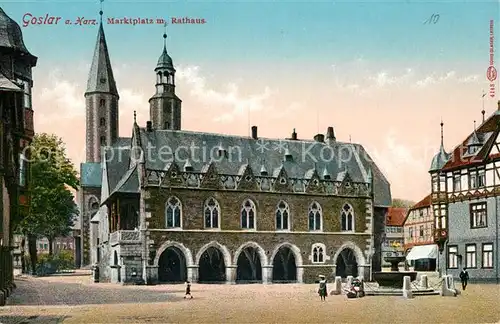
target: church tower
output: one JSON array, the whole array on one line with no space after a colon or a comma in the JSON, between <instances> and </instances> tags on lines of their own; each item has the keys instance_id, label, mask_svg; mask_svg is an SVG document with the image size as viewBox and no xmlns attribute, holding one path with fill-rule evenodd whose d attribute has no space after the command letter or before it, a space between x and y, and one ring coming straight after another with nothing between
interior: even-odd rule
<instances>
[{"instance_id":1,"label":"church tower","mask_svg":"<svg viewBox=\"0 0 500 324\"><path fill-rule=\"evenodd\" d=\"M163 36L164 40L164 46L163 51L159 58L155 71L156 75L156 92L153 97L149 100L150 106L150 117L153 129L158 129L181 130L181 101L175 94L175 71L173 64L172 59L167 52L166 42L167 36L166 31Z\"/></svg>"},{"instance_id":2,"label":"church tower","mask_svg":"<svg viewBox=\"0 0 500 324\"><path fill-rule=\"evenodd\" d=\"M86 109L86 162L101 162L101 147L111 145L118 138L119 130L119 120L118 105L119 97L113 73L102 23L102 9L100 12L100 22L95 50L87 84L87 88L85 93Z\"/></svg>"}]
</instances>

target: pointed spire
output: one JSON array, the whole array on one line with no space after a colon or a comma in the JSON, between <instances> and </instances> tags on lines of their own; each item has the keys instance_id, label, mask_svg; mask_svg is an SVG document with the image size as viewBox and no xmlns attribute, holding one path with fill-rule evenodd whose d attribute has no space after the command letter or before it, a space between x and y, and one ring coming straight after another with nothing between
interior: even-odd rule
<instances>
[{"instance_id":1,"label":"pointed spire","mask_svg":"<svg viewBox=\"0 0 500 324\"><path fill-rule=\"evenodd\" d=\"M164 42L164 46L163 51L158 60L155 70L156 71L160 69L166 69L175 72L175 70L173 66L173 62L167 51L167 33L166 26L167 28L167 23L165 23L164 26L164 32L163 36Z\"/></svg>"},{"instance_id":2,"label":"pointed spire","mask_svg":"<svg viewBox=\"0 0 500 324\"><path fill-rule=\"evenodd\" d=\"M86 94L97 92L108 93L118 96L118 93L115 80L113 75L112 66L110 61L108 49L105 37L102 20L102 2L101 0L100 21L95 49L93 58L88 78Z\"/></svg>"},{"instance_id":3,"label":"pointed spire","mask_svg":"<svg viewBox=\"0 0 500 324\"><path fill-rule=\"evenodd\" d=\"M440 127L441 129L441 139L440 150L444 151L444 124L442 118L441 119Z\"/></svg>"}]
</instances>

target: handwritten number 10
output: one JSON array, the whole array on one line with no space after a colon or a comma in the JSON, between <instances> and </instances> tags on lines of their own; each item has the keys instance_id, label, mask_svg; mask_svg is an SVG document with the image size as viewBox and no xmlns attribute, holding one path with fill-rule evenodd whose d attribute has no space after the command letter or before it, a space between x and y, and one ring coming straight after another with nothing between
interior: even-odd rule
<instances>
[{"instance_id":1,"label":"handwritten number 10","mask_svg":"<svg viewBox=\"0 0 500 324\"><path fill-rule=\"evenodd\" d=\"M426 24L430 24L432 22L434 24L435 24L439 21L440 15L438 14L432 14L432 15L428 20L423 23Z\"/></svg>"}]
</instances>

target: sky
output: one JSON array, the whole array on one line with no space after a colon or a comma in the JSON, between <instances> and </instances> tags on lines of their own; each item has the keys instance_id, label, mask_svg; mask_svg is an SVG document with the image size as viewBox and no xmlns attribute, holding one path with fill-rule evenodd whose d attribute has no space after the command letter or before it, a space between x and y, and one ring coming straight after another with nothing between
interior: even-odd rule
<instances>
[{"instance_id":1,"label":"sky","mask_svg":"<svg viewBox=\"0 0 500 324\"><path fill-rule=\"evenodd\" d=\"M149 117L149 98L154 94L155 66L163 47L163 24L107 24L108 18L164 18L169 22L167 47L176 68L176 92L182 100L182 129L249 136L249 125L258 125L260 137L287 138L295 127L299 138L311 138L318 133L325 133L328 126L333 126L337 140L362 144L390 182L393 197L418 201L430 192L429 165L440 144L440 122L443 118L445 148L449 151L473 131L474 119L480 124L483 105L487 116L497 109L499 86L497 79L495 98L481 96L490 88L485 74L489 64L490 20L495 20L494 35L500 34L499 1L307 1L188 1L172 2L150 1L106 1L102 4L106 38L120 97L120 136L130 136L135 109L139 125L145 125ZM68 153L77 168L85 158L85 112L84 93L97 35L98 25L76 25L77 18L99 19L100 1L4 1L2 7L7 14L21 25L26 47L40 59L34 70L33 103L36 131L54 133L65 141ZM61 18L57 25L25 25L26 14L36 17L48 15ZM172 17L204 18L206 24L172 24ZM66 25L68 19L75 23Z\"/></svg>"}]
</instances>

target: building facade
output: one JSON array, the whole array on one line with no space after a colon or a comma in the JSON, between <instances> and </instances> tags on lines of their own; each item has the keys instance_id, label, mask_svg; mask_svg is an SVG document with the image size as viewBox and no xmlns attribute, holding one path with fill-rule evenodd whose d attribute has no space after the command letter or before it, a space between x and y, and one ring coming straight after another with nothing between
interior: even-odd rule
<instances>
[{"instance_id":1,"label":"building facade","mask_svg":"<svg viewBox=\"0 0 500 324\"><path fill-rule=\"evenodd\" d=\"M429 194L424 198L409 209L407 216L404 223L404 249L406 256L415 247L425 247L430 245L434 246L434 218L431 207L431 195ZM419 259L412 260L411 264L416 271L435 271L437 258L429 258L422 256L415 256ZM422 250L421 248L417 248L415 249Z\"/></svg>"},{"instance_id":2,"label":"building facade","mask_svg":"<svg viewBox=\"0 0 500 324\"><path fill-rule=\"evenodd\" d=\"M402 254L403 250L404 241L403 230L403 225L408 209L409 208L394 207L390 207L385 218L385 233L383 242L382 247L382 257L388 257ZM387 262L382 258L382 267L389 267L392 265Z\"/></svg>"},{"instance_id":3,"label":"building facade","mask_svg":"<svg viewBox=\"0 0 500 324\"><path fill-rule=\"evenodd\" d=\"M474 130L449 154L444 150L442 124L441 125L441 145L439 153L433 159L430 170L432 189L431 200L435 224L434 239L440 248L439 263L442 271L458 277L461 268L466 267L472 281L489 281L498 282L500 277L499 270L500 263L498 255L499 233L499 194L500 176L498 171L500 166L500 141L498 137L500 130L500 100L497 109L490 117L485 120L483 111L483 121L478 127L474 124Z\"/></svg>"},{"instance_id":4,"label":"building facade","mask_svg":"<svg viewBox=\"0 0 500 324\"><path fill-rule=\"evenodd\" d=\"M27 162L30 157L22 155L27 151L23 149L29 145L34 134L32 105L31 100L31 90L33 85L32 74L32 68L37 64L37 58L28 51L24 43L20 26L13 20L0 8L0 111L1 115L0 126L0 183L2 195L0 202L1 220L0 225L0 305L3 304L13 285L13 260L12 256L13 244L13 223L21 218L29 203L29 166Z\"/></svg>"},{"instance_id":5,"label":"building facade","mask_svg":"<svg viewBox=\"0 0 500 324\"><path fill-rule=\"evenodd\" d=\"M380 270L382 232L384 227L384 217L391 202L390 185L361 145L336 141L333 127L309 140L299 139L295 130L289 139L269 139L259 137L257 126L252 127L252 136L245 137L187 131L181 128L181 101L175 93L175 68L166 48L166 41L154 71L156 76L155 92L150 101L150 120L143 128L134 122L131 138L119 138L109 122L102 122L102 129L109 129L112 135L101 135L112 144L100 146L100 162L95 159L81 165L84 208L88 211L90 252L89 261L100 268L101 280L118 283L141 282L151 283L168 282L314 282L320 274L345 277L351 275L369 278L372 270ZM95 58L101 64L110 64L101 23ZM106 103L97 114L88 102L87 114L110 116L115 120ZM106 71L107 81L112 74L110 65L91 70L89 80L94 79L97 71ZM117 98L113 86L94 93L108 92L110 100ZM86 129L94 138L96 117L86 118L95 122ZM95 142L87 141L87 150L98 151Z\"/></svg>"}]
</instances>

